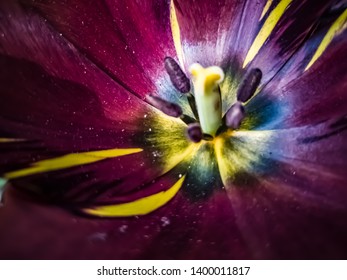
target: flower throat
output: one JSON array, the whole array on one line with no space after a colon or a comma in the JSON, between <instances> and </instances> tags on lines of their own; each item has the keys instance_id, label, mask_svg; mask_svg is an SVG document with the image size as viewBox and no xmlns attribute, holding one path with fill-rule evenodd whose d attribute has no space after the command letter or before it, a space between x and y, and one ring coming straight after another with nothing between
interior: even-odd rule
<instances>
[{"instance_id":1,"label":"flower throat","mask_svg":"<svg viewBox=\"0 0 347 280\"><path fill-rule=\"evenodd\" d=\"M246 115L244 105L254 95L262 77L262 73L260 69L256 68L251 69L245 76L240 85L237 92L237 101L231 106L223 117L222 114L222 105L221 94L219 85L224 79L224 72L219 66L212 66L205 68L197 63L192 64L189 68L194 88L193 94L191 88L191 82L175 60L170 57L165 57L165 68L174 87L186 97L189 103L195 118L184 115L181 107L177 104L165 100L157 96L149 95L146 97L146 101L169 116L181 118L188 126L186 133L188 138L194 142L200 142L202 139L207 140L211 140L222 131L226 129L238 129Z\"/></svg>"}]
</instances>

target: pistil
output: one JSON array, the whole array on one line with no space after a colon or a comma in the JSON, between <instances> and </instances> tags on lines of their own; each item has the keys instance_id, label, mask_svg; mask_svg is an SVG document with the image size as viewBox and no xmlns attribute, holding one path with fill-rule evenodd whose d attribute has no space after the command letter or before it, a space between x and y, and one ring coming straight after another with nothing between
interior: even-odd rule
<instances>
[{"instance_id":1,"label":"pistil","mask_svg":"<svg viewBox=\"0 0 347 280\"><path fill-rule=\"evenodd\" d=\"M224 80L224 72L219 66L213 66L205 68L197 63L192 64L189 69L194 87L194 94L190 93L191 85L190 81L177 62L172 57L165 57L165 68L169 76L172 83L178 91L185 95L190 105L195 118L182 114L182 109L176 104L164 100L155 96L148 96L147 101L170 116L179 117L188 125L187 132L187 137L193 142L200 142L202 139L208 141L213 139L216 135L225 128L238 129L246 115L244 104L252 98L258 89L262 76L261 70L257 68L250 69L243 79L237 92L237 101L233 104L222 119L222 112L221 95L219 85Z\"/></svg>"},{"instance_id":2,"label":"pistil","mask_svg":"<svg viewBox=\"0 0 347 280\"><path fill-rule=\"evenodd\" d=\"M213 66L206 68L202 67L199 63L195 63L190 66L190 74L191 72L194 88L194 95L200 123L203 133L215 136L216 132L221 125L222 121L222 115L221 96L219 87L219 83L223 81L224 77L224 73L222 69L217 66Z\"/></svg>"}]
</instances>

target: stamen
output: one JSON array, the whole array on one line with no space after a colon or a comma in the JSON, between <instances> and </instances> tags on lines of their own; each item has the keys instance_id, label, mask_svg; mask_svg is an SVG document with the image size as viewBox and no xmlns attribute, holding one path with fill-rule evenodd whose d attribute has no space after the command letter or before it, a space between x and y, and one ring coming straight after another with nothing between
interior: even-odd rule
<instances>
[{"instance_id":1,"label":"stamen","mask_svg":"<svg viewBox=\"0 0 347 280\"><path fill-rule=\"evenodd\" d=\"M152 95L147 95L146 98L147 102L161 111L166 114L173 117L179 117L181 116L183 112L181 107L177 104L167 101L159 97Z\"/></svg>"},{"instance_id":2,"label":"stamen","mask_svg":"<svg viewBox=\"0 0 347 280\"><path fill-rule=\"evenodd\" d=\"M200 123L203 133L210 134L208 135L214 136L221 124L222 116L221 96L219 87L219 83L223 81L224 77L224 73L222 69L217 66L213 66L206 68L202 67L199 63L195 63L190 66L190 70L194 86L195 99Z\"/></svg>"},{"instance_id":3,"label":"stamen","mask_svg":"<svg viewBox=\"0 0 347 280\"><path fill-rule=\"evenodd\" d=\"M247 102L254 94L256 90L260 83L262 77L262 73L260 69L256 68L252 68L246 75L241 84L237 93L237 100L243 102Z\"/></svg>"},{"instance_id":4,"label":"stamen","mask_svg":"<svg viewBox=\"0 0 347 280\"><path fill-rule=\"evenodd\" d=\"M166 57L164 61L165 63L165 68L169 76L172 83L175 87L176 89L182 93L188 93L190 90L190 81L182 70L178 64L174 59L170 57Z\"/></svg>"},{"instance_id":5,"label":"stamen","mask_svg":"<svg viewBox=\"0 0 347 280\"><path fill-rule=\"evenodd\" d=\"M193 124L189 124L187 130L187 135L189 139L193 142L197 143L201 141L203 139L203 135L202 130L199 123L191 123Z\"/></svg>"},{"instance_id":6,"label":"stamen","mask_svg":"<svg viewBox=\"0 0 347 280\"><path fill-rule=\"evenodd\" d=\"M230 107L226 114L226 118L225 119L227 127L234 129L238 129L240 127L241 123L245 116L245 110L243 105L238 101Z\"/></svg>"},{"instance_id":7,"label":"stamen","mask_svg":"<svg viewBox=\"0 0 347 280\"><path fill-rule=\"evenodd\" d=\"M186 96L190 106L195 118L198 120L199 120L198 112L196 106L195 98L194 97L191 93L187 93Z\"/></svg>"}]
</instances>

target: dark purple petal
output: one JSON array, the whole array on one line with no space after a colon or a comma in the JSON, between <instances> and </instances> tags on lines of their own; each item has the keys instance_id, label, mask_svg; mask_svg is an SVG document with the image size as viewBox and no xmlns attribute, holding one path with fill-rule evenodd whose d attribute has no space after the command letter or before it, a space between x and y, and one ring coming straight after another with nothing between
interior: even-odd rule
<instances>
[{"instance_id":1,"label":"dark purple petal","mask_svg":"<svg viewBox=\"0 0 347 280\"><path fill-rule=\"evenodd\" d=\"M242 56L243 62L243 66L259 68L263 73L262 85L268 82L280 69L301 45L317 23L320 17L327 9L329 5L329 1L319 1L307 0L305 1L296 0L292 1L274 1L271 6L268 17L267 16L255 26L256 29L261 28L256 35L252 44L244 44L240 47L247 52L246 56ZM285 10L281 9L282 14L275 26L267 22L266 19L271 17L271 13L277 10L281 6L286 7ZM265 29L272 30L268 36L260 36L262 29L266 35Z\"/></svg>"},{"instance_id":2,"label":"dark purple petal","mask_svg":"<svg viewBox=\"0 0 347 280\"><path fill-rule=\"evenodd\" d=\"M341 13L339 14L322 26L302 47L293 57L288 63L260 93L248 104L250 110L258 113L264 111L264 106L265 100L271 101L275 107L282 108L281 111L272 123L269 123L268 128L281 128L314 124L344 115L347 111L347 105L345 94L347 88L346 79L347 67L345 63L342 63L347 54L346 43L346 31L336 35L316 61L307 69L308 66L318 47L336 19Z\"/></svg>"},{"instance_id":3,"label":"dark purple petal","mask_svg":"<svg viewBox=\"0 0 347 280\"><path fill-rule=\"evenodd\" d=\"M345 170L347 162L345 157L341 156L347 152L345 143L347 138L345 118L337 118L324 123L283 130L238 132L234 134L234 148L243 158L236 158L229 164L235 169L239 168L238 172L230 172L226 187L236 219L236 223L254 258L344 258L347 244L343 236L347 233L346 219L347 215L346 199L347 195ZM264 147L260 160L256 152L259 147ZM247 157L252 160L252 164L247 164Z\"/></svg>"},{"instance_id":4,"label":"dark purple petal","mask_svg":"<svg viewBox=\"0 0 347 280\"><path fill-rule=\"evenodd\" d=\"M229 197L234 213L237 226L248 248L253 253L252 257L256 259L345 259L347 244L344 237L347 233L346 214L346 208L339 207L333 202L326 201L318 195L312 195L302 190L297 189L298 184L304 187L304 183L312 184L303 180L299 171L297 175L290 174L281 164L279 167L284 171L276 177L255 179L254 185L241 183L244 187L230 185L228 189ZM287 182L283 181L283 175L287 178ZM248 176L248 182L251 181L252 176Z\"/></svg>"}]
</instances>

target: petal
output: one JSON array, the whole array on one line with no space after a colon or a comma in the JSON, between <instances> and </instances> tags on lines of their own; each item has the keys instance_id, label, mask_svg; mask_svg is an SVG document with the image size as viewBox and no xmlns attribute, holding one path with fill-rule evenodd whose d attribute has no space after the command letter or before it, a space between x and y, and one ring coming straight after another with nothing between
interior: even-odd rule
<instances>
[{"instance_id":1,"label":"petal","mask_svg":"<svg viewBox=\"0 0 347 280\"><path fill-rule=\"evenodd\" d=\"M341 155L346 153L346 140L347 136L343 119L336 119L328 122L313 126L271 131L263 131L237 132L235 136L246 147L255 154L252 159L256 159L255 148L266 147L262 152L260 158L251 165L230 156L226 159L235 170L239 165L239 172L230 172L223 176L230 201L234 212L237 225L254 258L339 258L344 257L347 245L344 238L347 230L347 209L345 203L347 195L345 169L347 162ZM269 137L263 138L258 136L267 133ZM241 145L235 145L234 149L239 150ZM248 154L242 151L243 158Z\"/></svg>"},{"instance_id":2,"label":"petal","mask_svg":"<svg viewBox=\"0 0 347 280\"><path fill-rule=\"evenodd\" d=\"M283 181L284 172L277 177L261 178L252 185L242 187L230 185L228 189L229 197L235 214L237 227L242 234L244 240L255 259L334 259L345 258L347 245L344 237L347 233L346 216L346 209L342 208L311 195L297 189L296 186L301 183L300 179L296 181L292 180ZM282 169L283 165L278 167Z\"/></svg>"},{"instance_id":3,"label":"petal","mask_svg":"<svg viewBox=\"0 0 347 280\"><path fill-rule=\"evenodd\" d=\"M167 1L154 2L142 1L127 3L120 1L109 1L94 3L67 2L47 1L29 1L28 6L34 6L49 23L79 50L104 71L134 94L143 96L150 92L155 92L157 88L156 81L164 72L164 57L169 56L174 56L174 52L169 23L169 10Z\"/></svg>"},{"instance_id":4,"label":"petal","mask_svg":"<svg viewBox=\"0 0 347 280\"><path fill-rule=\"evenodd\" d=\"M12 180L16 186L42 192L46 197L55 202L64 204L74 208L84 208L99 205L129 202L137 199L142 196L147 196L158 192L158 187L153 181L169 171L189 155L193 151L193 147L184 136L185 125L169 118L161 121L159 117L158 120L151 119L142 123L141 130L133 131L123 139L116 135L118 141L127 141L128 148L121 148L114 146L108 149L90 149L67 153L68 147L64 147L65 152L57 149L54 144L47 141L41 143L35 151L33 146L21 141L2 143L2 148L7 157L2 161L0 166L5 172L4 177ZM169 186L159 185L159 192L164 189ZM171 127L168 133L166 127Z\"/></svg>"},{"instance_id":5,"label":"petal","mask_svg":"<svg viewBox=\"0 0 347 280\"><path fill-rule=\"evenodd\" d=\"M1 11L3 15L0 26L3 35L1 39L1 76L3 101L1 105L0 130L2 139L0 147L2 156L0 162L0 172L13 181L16 186L43 191L50 199L60 203L71 204L76 208L110 203L118 199L129 199L136 188L147 187L149 194L157 190L148 183L172 169L186 154L187 141L184 136L185 125L179 120L167 117L127 91L82 54L69 42L48 25L44 19L31 10L25 9L15 3L3 3L4 7ZM176 145L168 146L168 138L177 140ZM175 136L169 135L170 130Z\"/></svg>"},{"instance_id":6,"label":"petal","mask_svg":"<svg viewBox=\"0 0 347 280\"><path fill-rule=\"evenodd\" d=\"M188 201L181 195L176 196L168 205L149 215L132 218L106 219L87 219L39 201L33 201L22 193L11 189L6 193L4 206L0 210L0 225L7 230L0 232L0 244L2 248L0 258L23 259L165 259L216 259L245 258L249 256L240 237L237 229L233 223L232 211L224 193L219 193L205 203L192 203ZM211 228L217 229L211 232ZM35 228L35 231L29 230Z\"/></svg>"},{"instance_id":7,"label":"petal","mask_svg":"<svg viewBox=\"0 0 347 280\"><path fill-rule=\"evenodd\" d=\"M313 28L322 14L324 13L329 5L328 1L310 1L283 0L276 3L272 3L268 12L259 23L256 28L260 28L251 45L244 44L244 48L248 51L245 56L241 56L243 68L247 67L252 68L259 68L263 73L262 84L267 83L280 69L302 44L309 33Z\"/></svg>"},{"instance_id":8,"label":"petal","mask_svg":"<svg viewBox=\"0 0 347 280\"><path fill-rule=\"evenodd\" d=\"M132 116L129 114L123 114L124 111L131 112L130 108L136 110L143 105L119 84L118 84L87 58L60 34L55 31L44 19L30 10L23 9L14 2L9 3L2 3L0 28L2 36L0 41L2 54L16 58L13 62L7 61L7 66L13 63L11 71L15 71L15 68L21 67L20 63L24 63L22 59L27 61L26 71L23 75L27 75L29 62L37 63L35 72L41 71L42 75L52 76L64 80L70 81L82 85L95 93L108 114L118 119ZM19 77L17 78L29 80L29 77ZM17 76L13 75L12 80ZM38 69L41 65L42 69Z\"/></svg>"},{"instance_id":9,"label":"petal","mask_svg":"<svg viewBox=\"0 0 347 280\"><path fill-rule=\"evenodd\" d=\"M126 199L125 191L129 193L143 185L149 186L149 193L154 191L149 184L152 180L168 171L184 158L188 143L185 137L185 124L180 121L166 116L145 104L139 99L130 94L91 64L85 64L91 68L88 85L84 85L85 78L80 79L75 75L79 83L63 79L49 73L49 65L43 68L34 63L21 59L1 56L1 75L3 103L1 103L1 138L7 140L0 143L1 154L0 165L1 173L15 181L17 186L44 191L52 200L72 204L76 207L113 202L121 196ZM71 59L76 59L76 64L72 64L70 70L68 60L64 60L68 65L58 64L60 73L73 73L79 66L78 62L83 59L77 54ZM132 149L145 151L134 155L118 155L124 148L132 154ZM68 53L64 48L60 53L62 58ZM176 140L175 145L169 144L171 140Z\"/></svg>"},{"instance_id":10,"label":"petal","mask_svg":"<svg viewBox=\"0 0 347 280\"><path fill-rule=\"evenodd\" d=\"M314 124L339 116L345 113L347 109L347 104L345 101L344 94L346 90L346 65L341 62L347 54L346 45L346 20L347 14L346 9L338 12L324 22L287 64L262 91L259 95L254 98L249 104L249 109L255 113L265 110L263 107L265 99L272 103L274 108L280 108L279 112L272 122L268 123L267 128L281 128Z\"/></svg>"},{"instance_id":11,"label":"petal","mask_svg":"<svg viewBox=\"0 0 347 280\"><path fill-rule=\"evenodd\" d=\"M198 62L204 66L219 65L225 60L230 60L230 54L237 52L242 37L251 36L250 30L257 22L266 1L257 1L249 0L244 2L240 1L220 1L216 2L206 1L186 1L174 0L172 3L177 21L186 70L192 64ZM247 13L253 15L245 20Z\"/></svg>"},{"instance_id":12,"label":"petal","mask_svg":"<svg viewBox=\"0 0 347 280\"><path fill-rule=\"evenodd\" d=\"M50 75L40 67L33 63L18 59L1 56L0 61L1 66L0 77L2 85L1 94L4 101L0 104L1 110L0 122L1 126L1 135L9 139L1 144L1 151L4 156L0 159L2 171L12 169L21 168L26 164L47 158L54 157L68 153L89 150L98 150L116 148L131 148L133 144L129 140L129 136L139 130L138 124L146 113L150 115L150 109L133 97L129 98L129 102L123 106L117 105L113 109L130 107L136 111L127 116L116 111L108 112L104 105L104 101L100 101L98 94L83 85L58 78ZM123 90L119 92L120 101L124 98L122 94L128 95ZM113 102L117 100L116 90L114 91ZM103 78L101 73L93 79Z\"/></svg>"}]
</instances>

